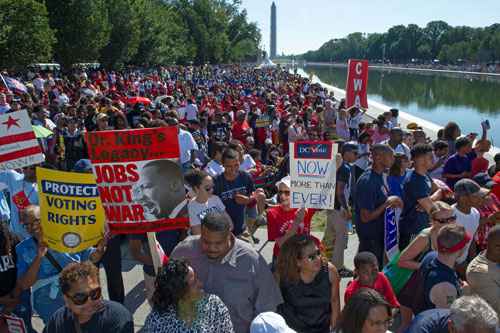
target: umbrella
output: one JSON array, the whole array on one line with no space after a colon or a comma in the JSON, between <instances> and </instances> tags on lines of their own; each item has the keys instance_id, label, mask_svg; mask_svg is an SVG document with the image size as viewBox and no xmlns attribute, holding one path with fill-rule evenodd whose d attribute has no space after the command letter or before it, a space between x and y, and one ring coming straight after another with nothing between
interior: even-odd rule
<instances>
[{"instance_id":1,"label":"umbrella","mask_svg":"<svg viewBox=\"0 0 500 333\"><path fill-rule=\"evenodd\" d=\"M46 128L40 125L33 125L32 127L35 134L36 138L46 138L53 134L53 132Z\"/></svg>"},{"instance_id":2,"label":"umbrella","mask_svg":"<svg viewBox=\"0 0 500 333\"><path fill-rule=\"evenodd\" d=\"M131 97L127 98L127 104L129 104L134 105L138 103L143 103L141 104L147 105L151 104L151 100L149 98L137 96L133 96L135 97Z\"/></svg>"}]
</instances>

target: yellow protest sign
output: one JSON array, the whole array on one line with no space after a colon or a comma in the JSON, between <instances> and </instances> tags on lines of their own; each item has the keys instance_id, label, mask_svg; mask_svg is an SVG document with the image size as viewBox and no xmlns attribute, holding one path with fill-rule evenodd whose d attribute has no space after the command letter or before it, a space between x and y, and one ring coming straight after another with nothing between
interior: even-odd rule
<instances>
[{"instance_id":1,"label":"yellow protest sign","mask_svg":"<svg viewBox=\"0 0 500 333\"><path fill-rule=\"evenodd\" d=\"M78 252L95 245L103 237L105 216L93 174L66 172L37 167L37 176L41 214L41 223L44 240L50 248L57 251L73 253Z\"/></svg>"}]
</instances>

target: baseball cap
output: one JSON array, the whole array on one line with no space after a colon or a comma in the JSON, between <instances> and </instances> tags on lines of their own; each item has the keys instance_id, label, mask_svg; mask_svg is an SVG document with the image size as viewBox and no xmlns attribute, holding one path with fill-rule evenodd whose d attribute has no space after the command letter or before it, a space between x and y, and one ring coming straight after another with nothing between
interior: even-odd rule
<instances>
[{"instance_id":1,"label":"baseball cap","mask_svg":"<svg viewBox=\"0 0 500 333\"><path fill-rule=\"evenodd\" d=\"M481 186L473 180L471 179L461 179L455 184L454 189L455 196L464 196L478 194L482 196L488 194L489 191L485 189L481 188Z\"/></svg>"},{"instance_id":2,"label":"baseball cap","mask_svg":"<svg viewBox=\"0 0 500 333\"><path fill-rule=\"evenodd\" d=\"M347 142L343 144L341 150L341 154L344 154L348 152L357 152L359 148L358 144L354 142Z\"/></svg>"},{"instance_id":3,"label":"baseball cap","mask_svg":"<svg viewBox=\"0 0 500 333\"><path fill-rule=\"evenodd\" d=\"M258 315L252 322L250 328L250 333L297 333L293 329L289 328L282 316L276 313L272 312L265 312Z\"/></svg>"}]
</instances>

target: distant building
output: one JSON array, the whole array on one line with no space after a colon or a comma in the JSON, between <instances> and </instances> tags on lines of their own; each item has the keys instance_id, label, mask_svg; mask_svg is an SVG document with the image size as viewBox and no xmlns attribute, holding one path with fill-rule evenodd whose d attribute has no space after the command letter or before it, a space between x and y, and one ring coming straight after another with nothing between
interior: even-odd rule
<instances>
[{"instance_id":1,"label":"distant building","mask_svg":"<svg viewBox=\"0 0 500 333\"><path fill-rule=\"evenodd\" d=\"M277 54L277 39L276 10L276 6L274 2L273 2L271 6L271 26L270 47L270 58L272 59L276 58Z\"/></svg>"}]
</instances>

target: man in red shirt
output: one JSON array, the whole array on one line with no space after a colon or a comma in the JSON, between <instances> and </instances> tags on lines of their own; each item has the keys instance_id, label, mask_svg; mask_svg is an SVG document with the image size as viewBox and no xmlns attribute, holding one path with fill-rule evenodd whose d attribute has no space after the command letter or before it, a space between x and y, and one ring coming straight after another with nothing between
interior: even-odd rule
<instances>
[{"instance_id":1,"label":"man in red shirt","mask_svg":"<svg viewBox=\"0 0 500 333\"><path fill-rule=\"evenodd\" d=\"M276 185L278 189L278 199L279 205L271 207L267 211L268 233L268 241L275 241L275 245L273 251L273 263L275 262L278 256L280 246L291 237L296 234L310 234L310 228L312 217L317 210L313 209L296 209L290 208L290 176L286 176L279 181Z\"/></svg>"},{"instance_id":2,"label":"man in red shirt","mask_svg":"<svg viewBox=\"0 0 500 333\"><path fill-rule=\"evenodd\" d=\"M242 144L243 143L245 142L245 138L247 134L250 130L250 128L246 120L246 116L245 111L241 110L239 110L236 114L236 121L233 126L232 129L232 135L233 139L239 140Z\"/></svg>"},{"instance_id":3,"label":"man in red shirt","mask_svg":"<svg viewBox=\"0 0 500 333\"><path fill-rule=\"evenodd\" d=\"M346 289L344 297L344 302L347 303L350 298L361 288L370 288L375 290L380 293L391 306L398 309L400 306L390 283L384 273L378 271L378 261L375 255L370 252L360 252L354 257L355 274L356 278L349 283Z\"/></svg>"}]
</instances>

